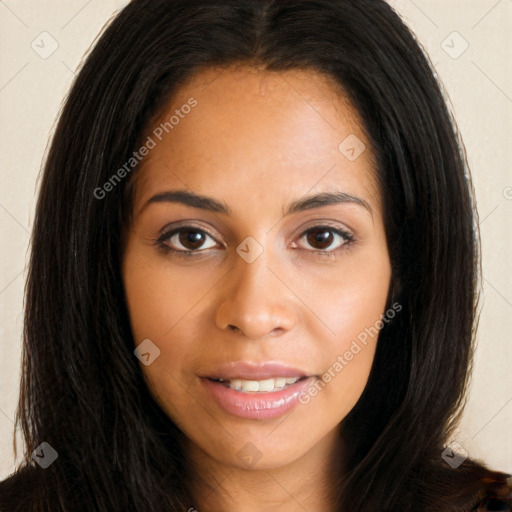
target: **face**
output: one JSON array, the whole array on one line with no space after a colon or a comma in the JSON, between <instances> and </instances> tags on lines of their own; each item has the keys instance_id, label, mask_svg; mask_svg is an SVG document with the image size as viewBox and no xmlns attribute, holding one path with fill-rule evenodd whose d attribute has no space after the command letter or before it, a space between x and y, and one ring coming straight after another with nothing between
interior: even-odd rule
<instances>
[{"instance_id":1,"label":"face","mask_svg":"<svg viewBox=\"0 0 512 512\"><path fill-rule=\"evenodd\" d=\"M181 88L145 135L149 150L137 172L135 186L134 220L124 242L122 270L135 345L141 345L140 365L149 388L158 404L186 435L194 447L210 459L231 467L246 468L257 458L257 468L277 468L301 459L304 455L337 439L340 424L361 396L369 376L388 293L391 271L373 157L353 107L329 79L310 71L267 72L242 66L200 72Z\"/></svg>"}]
</instances>

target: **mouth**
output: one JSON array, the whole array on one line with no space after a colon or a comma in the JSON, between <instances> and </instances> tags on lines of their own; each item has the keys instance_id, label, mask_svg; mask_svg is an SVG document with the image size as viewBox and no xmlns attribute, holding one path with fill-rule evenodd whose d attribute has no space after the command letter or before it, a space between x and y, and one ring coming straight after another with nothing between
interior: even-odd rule
<instances>
[{"instance_id":1,"label":"mouth","mask_svg":"<svg viewBox=\"0 0 512 512\"><path fill-rule=\"evenodd\" d=\"M201 378L206 400L211 400L228 415L250 420L270 420L278 418L289 412L300 403L300 397L315 381L315 376L280 377L267 378L259 380L250 380L238 378Z\"/></svg>"},{"instance_id":2,"label":"mouth","mask_svg":"<svg viewBox=\"0 0 512 512\"><path fill-rule=\"evenodd\" d=\"M242 361L228 361L204 372L200 379L206 400L211 400L226 413L232 416L253 420L271 420L282 416L300 403L299 398L318 377L298 367L293 367L285 363L274 361L258 362Z\"/></svg>"},{"instance_id":3,"label":"mouth","mask_svg":"<svg viewBox=\"0 0 512 512\"><path fill-rule=\"evenodd\" d=\"M279 376L260 380L248 380L240 378L232 378L228 379L218 378L219 379L208 377L207 379L214 382L217 382L228 388L245 393L266 393L280 391L289 387L302 380L308 379L308 376L287 377Z\"/></svg>"}]
</instances>

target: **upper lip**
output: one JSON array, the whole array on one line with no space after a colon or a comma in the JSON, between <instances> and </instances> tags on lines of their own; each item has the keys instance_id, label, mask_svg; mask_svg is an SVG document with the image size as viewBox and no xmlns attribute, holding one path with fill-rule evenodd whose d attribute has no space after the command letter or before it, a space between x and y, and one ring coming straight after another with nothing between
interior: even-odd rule
<instances>
[{"instance_id":1,"label":"upper lip","mask_svg":"<svg viewBox=\"0 0 512 512\"><path fill-rule=\"evenodd\" d=\"M221 364L204 376L205 378L216 379L223 379L225 380L238 378L245 380L259 380L280 377L301 377L308 376L308 373L303 370L275 362L255 363L243 361L232 362Z\"/></svg>"}]
</instances>

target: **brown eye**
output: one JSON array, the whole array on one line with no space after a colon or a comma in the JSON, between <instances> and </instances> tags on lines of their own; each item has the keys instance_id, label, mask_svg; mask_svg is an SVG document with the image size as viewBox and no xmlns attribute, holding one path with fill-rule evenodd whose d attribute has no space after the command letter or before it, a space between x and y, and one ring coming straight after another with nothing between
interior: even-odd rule
<instances>
[{"instance_id":1,"label":"brown eye","mask_svg":"<svg viewBox=\"0 0 512 512\"><path fill-rule=\"evenodd\" d=\"M353 235L345 231L328 226L316 226L303 233L301 239L305 239L308 246L318 252L332 253L353 241Z\"/></svg>"},{"instance_id":2,"label":"brown eye","mask_svg":"<svg viewBox=\"0 0 512 512\"><path fill-rule=\"evenodd\" d=\"M215 247L216 243L212 236L200 229L189 226L185 226L171 231L162 235L158 242L160 244L175 252L179 252L187 254L200 253L204 250Z\"/></svg>"},{"instance_id":3,"label":"brown eye","mask_svg":"<svg viewBox=\"0 0 512 512\"><path fill-rule=\"evenodd\" d=\"M322 250L327 248L333 243L334 237L333 233L329 230L322 228L315 228L307 233L307 242L314 248Z\"/></svg>"},{"instance_id":4,"label":"brown eye","mask_svg":"<svg viewBox=\"0 0 512 512\"><path fill-rule=\"evenodd\" d=\"M178 240L181 245L186 249L194 250L200 248L204 244L205 236L203 233L196 230L181 230L178 235Z\"/></svg>"}]
</instances>

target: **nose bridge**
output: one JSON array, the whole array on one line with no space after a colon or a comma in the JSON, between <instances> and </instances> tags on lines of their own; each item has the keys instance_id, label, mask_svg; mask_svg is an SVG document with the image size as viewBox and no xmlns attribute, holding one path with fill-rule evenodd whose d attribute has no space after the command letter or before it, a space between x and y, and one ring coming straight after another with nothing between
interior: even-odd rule
<instances>
[{"instance_id":1,"label":"nose bridge","mask_svg":"<svg viewBox=\"0 0 512 512\"><path fill-rule=\"evenodd\" d=\"M293 324L293 305L286 287L280 282L271 270L273 262L277 261L273 254L271 249L263 247L254 240L247 239L238 246L234 267L229 277L227 286L217 312L217 325L224 329L234 326L244 333L247 337L252 339L261 338L276 330L289 330Z\"/></svg>"},{"instance_id":2,"label":"nose bridge","mask_svg":"<svg viewBox=\"0 0 512 512\"><path fill-rule=\"evenodd\" d=\"M271 249L261 247L261 253L254 254L257 248L251 247L251 242L246 242L241 244L237 249L238 258L236 261L234 271L234 279L236 283L233 292L241 299L249 300L256 299L261 302L262 294L266 299L269 282L273 276L268 267L271 266ZM242 253L248 249L247 255L251 257L247 260Z\"/></svg>"}]
</instances>

